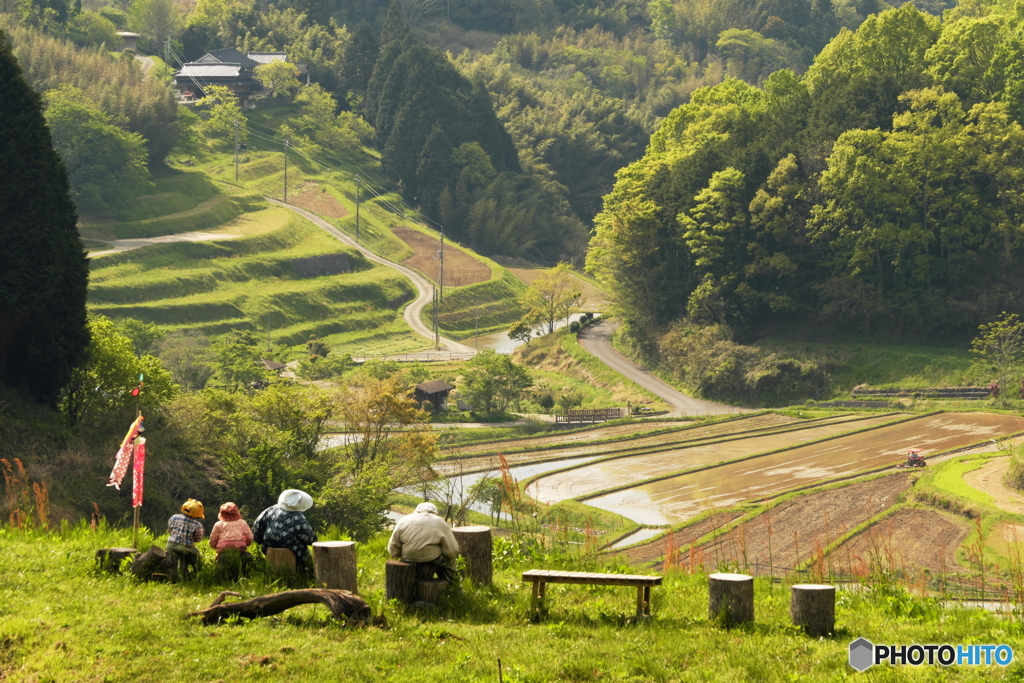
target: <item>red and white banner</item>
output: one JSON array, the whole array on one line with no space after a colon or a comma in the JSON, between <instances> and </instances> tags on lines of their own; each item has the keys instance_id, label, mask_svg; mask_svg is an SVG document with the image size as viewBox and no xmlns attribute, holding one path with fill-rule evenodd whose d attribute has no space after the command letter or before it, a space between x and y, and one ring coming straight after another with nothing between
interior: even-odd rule
<instances>
[{"instance_id":1,"label":"red and white banner","mask_svg":"<svg viewBox=\"0 0 1024 683\"><path fill-rule=\"evenodd\" d=\"M131 459L135 438L137 437L144 418L140 415L132 424L116 455L115 463L108 482L106 486L113 486L120 491L120 486L127 471L129 463Z\"/></svg>"},{"instance_id":2,"label":"red and white banner","mask_svg":"<svg viewBox=\"0 0 1024 683\"><path fill-rule=\"evenodd\" d=\"M142 505L143 497L144 468L145 464L146 448L145 449L146 439L141 436L135 439L134 452L133 485L133 491L132 506L137 507Z\"/></svg>"}]
</instances>

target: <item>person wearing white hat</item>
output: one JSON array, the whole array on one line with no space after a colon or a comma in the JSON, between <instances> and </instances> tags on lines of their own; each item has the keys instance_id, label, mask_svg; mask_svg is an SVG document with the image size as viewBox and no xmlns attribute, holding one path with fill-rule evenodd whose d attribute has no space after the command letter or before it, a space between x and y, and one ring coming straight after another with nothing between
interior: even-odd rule
<instances>
[{"instance_id":1,"label":"person wearing white hat","mask_svg":"<svg viewBox=\"0 0 1024 683\"><path fill-rule=\"evenodd\" d=\"M317 541L317 536L303 513L313 506L313 498L308 494L298 489L287 489L280 494L277 504L266 509L258 516L253 525L252 530L254 541L266 552L267 548L287 548L295 554L297 567L301 573L308 571L310 564L308 546Z\"/></svg>"},{"instance_id":2,"label":"person wearing white hat","mask_svg":"<svg viewBox=\"0 0 1024 683\"><path fill-rule=\"evenodd\" d=\"M460 548L448 523L438 515L437 507L433 503L425 502L418 505L413 513L402 518L396 524L388 544L388 550L391 556L417 565L417 579L431 579L435 575L452 583L458 578L455 560L459 556Z\"/></svg>"}]
</instances>

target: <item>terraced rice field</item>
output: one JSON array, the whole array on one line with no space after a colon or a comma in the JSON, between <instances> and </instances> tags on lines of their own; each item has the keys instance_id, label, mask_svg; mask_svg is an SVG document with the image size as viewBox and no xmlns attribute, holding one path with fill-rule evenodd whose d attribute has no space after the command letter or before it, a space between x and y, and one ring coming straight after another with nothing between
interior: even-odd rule
<instances>
[{"instance_id":1,"label":"terraced rice field","mask_svg":"<svg viewBox=\"0 0 1024 683\"><path fill-rule=\"evenodd\" d=\"M542 502L553 504L567 499L584 497L612 487L669 475L684 470L747 457L758 453L787 448L800 444L836 436L854 430L865 430L892 422L905 416L889 414L855 419L848 417L816 422L805 427L766 434L758 433L726 441L716 440L710 443L687 444L677 448L639 455L618 457L544 477L531 487L531 495Z\"/></svg>"},{"instance_id":2,"label":"terraced rice field","mask_svg":"<svg viewBox=\"0 0 1024 683\"><path fill-rule=\"evenodd\" d=\"M597 443L583 443L559 448L537 449L507 453L501 451L487 455L464 457L460 455L442 462L437 468L441 473L462 472L497 468L499 452L512 465L533 462L561 461L581 456L602 457L618 454L664 450L682 443L691 444L741 433L763 433L767 431L790 428L790 423L771 424L772 420L767 420L758 427L756 422L726 422L700 427L685 427L648 436L625 437Z\"/></svg>"},{"instance_id":3,"label":"terraced rice field","mask_svg":"<svg viewBox=\"0 0 1024 683\"><path fill-rule=\"evenodd\" d=\"M760 457L648 482L584 500L587 504L617 513L641 523L656 525L678 523L696 516L709 507L729 507L746 501L770 498L786 491L898 463L910 447L922 447L927 455L964 446L1024 430L1024 417L979 413L950 413L927 416L866 432L840 437L823 443L800 446ZM750 440L750 454L769 450L757 442L776 437L767 436ZM617 486L619 482L608 480L607 487Z\"/></svg>"},{"instance_id":4,"label":"terraced rice field","mask_svg":"<svg viewBox=\"0 0 1024 683\"><path fill-rule=\"evenodd\" d=\"M460 447L458 451L460 456L465 456L477 454L510 453L566 445L616 438L624 438L634 435L659 430L681 430L693 427L694 423L681 420L645 420L610 426L597 426L548 435L476 443Z\"/></svg>"}]
</instances>

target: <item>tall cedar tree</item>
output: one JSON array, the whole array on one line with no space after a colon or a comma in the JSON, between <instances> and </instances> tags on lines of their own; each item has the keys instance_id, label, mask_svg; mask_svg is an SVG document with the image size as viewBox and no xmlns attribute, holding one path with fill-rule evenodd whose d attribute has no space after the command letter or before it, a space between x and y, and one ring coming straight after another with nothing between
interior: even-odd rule
<instances>
[{"instance_id":1,"label":"tall cedar tree","mask_svg":"<svg viewBox=\"0 0 1024 683\"><path fill-rule=\"evenodd\" d=\"M86 327L87 260L76 226L78 217L70 195L66 169L52 146L51 137L43 116L41 99L27 84L4 33L0 31L0 179L0 281L0 383L54 406L73 368L83 360L88 339Z\"/></svg>"}]
</instances>

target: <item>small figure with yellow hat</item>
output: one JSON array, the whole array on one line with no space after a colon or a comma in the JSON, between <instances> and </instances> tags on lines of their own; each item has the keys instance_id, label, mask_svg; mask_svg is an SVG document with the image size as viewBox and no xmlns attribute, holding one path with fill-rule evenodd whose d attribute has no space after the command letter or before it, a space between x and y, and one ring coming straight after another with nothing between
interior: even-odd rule
<instances>
[{"instance_id":1,"label":"small figure with yellow hat","mask_svg":"<svg viewBox=\"0 0 1024 683\"><path fill-rule=\"evenodd\" d=\"M204 537L204 528L200 520L204 518L204 508L201 502L190 498L182 505L180 513L172 516L168 522L169 539L167 545L167 551L180 557L185 564L197 567L199 563L199 551L194 545Z\"/></svg>"}]
</instances>

